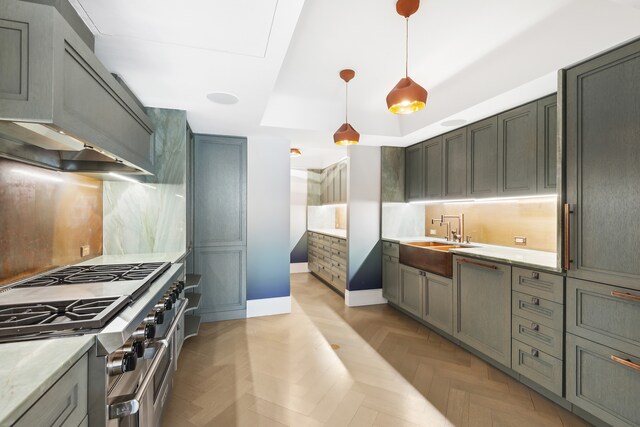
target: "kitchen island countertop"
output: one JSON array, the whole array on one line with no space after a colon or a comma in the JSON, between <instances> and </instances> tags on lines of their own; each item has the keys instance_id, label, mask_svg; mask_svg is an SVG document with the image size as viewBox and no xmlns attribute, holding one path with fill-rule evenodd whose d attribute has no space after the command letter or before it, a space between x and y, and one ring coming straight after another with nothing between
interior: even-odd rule
<instances>
[{"instance_id":1,"label":"kitchen island countertop","mask_svg":"<svg viewBox=\"0 0 640 427\"><path fill-rule=\"evenodd\" d=\"M346 239L347 235L347 233L346 229L308 229L309 232L311 232L328 235L334 237L345 239Z\"/></svg>"},{"instance_id":2,"label":"kitchen island countertop","mask_svg":"<svg viewBox=\"0 0 640 427\"><path fill-rule=\"evenodd\" d=\"M563 271L558 267L557 260L557 254L554 252L549 252L500 246L471 242L471 248L466 248L452 249L451 252L456 255L467 256L531 268L539 268L558 273ZM422 242L435 241L446 242L446 240L441 238L433 238L423 236L419 237L383 237L382 240L397 243L413 242L424 241Z\"/></svg>"},{"instance_id":3,"label":"kitchen island countertop","mask_svg":"<svg viewBox=\"0 0 640 427\"><path fill-rule=\"evenodd\" d=\"M56 382L67 372L94 343L95 339L94 334L74 337L27 341L0 344L0 385L0 425L12 425Z\"/></svg>"}]
</instances>

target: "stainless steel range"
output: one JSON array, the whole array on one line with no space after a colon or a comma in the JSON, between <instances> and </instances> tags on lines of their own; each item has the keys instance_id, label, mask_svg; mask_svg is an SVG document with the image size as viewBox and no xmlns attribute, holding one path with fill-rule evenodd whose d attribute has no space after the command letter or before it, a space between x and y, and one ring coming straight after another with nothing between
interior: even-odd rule
<instances>
[{"instance_id":1,"label":"stainless steel range","mask_svg":"<svg viewBox=\"0 0 640 427\"><path fill-rule=\"evenodd\" d=\"M184 269L181 264L158 263L104 264L102 265L67 266L3 286L0 290L0 342L51 338L91 333L96 335L96 344L89 354L89 426L159 426L165 400L170 391L176 366L175 333L188 302L182 297Z\"/></svg>"}]
</instances>

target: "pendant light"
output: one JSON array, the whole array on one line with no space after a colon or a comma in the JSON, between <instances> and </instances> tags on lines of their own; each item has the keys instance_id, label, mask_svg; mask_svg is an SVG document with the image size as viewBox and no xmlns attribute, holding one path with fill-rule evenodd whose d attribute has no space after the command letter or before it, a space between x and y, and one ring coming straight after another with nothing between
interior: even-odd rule
<instances>
[{"instance_id":1,"label":"pendant light","mask_svg":"<svg viewBox=\"0 0 640 427\"><path fill-rule=\"evenodd\" d=\"M298 148L290 148L290 157L293 158L301 157L302 154L300 149Z\"/></svg>"},{"instance_id":2,"label":"pendant light","mask_svg":"<svg viewBox=\"0 0 640 427\"><path fill-rule=\"evenodd\" d=\"M405 75L391 91L387 96L386 100L389 111L395 114L409 114L420 110L425 107L428 95L427 91L408 76L408 43L409 17L417 11L419 7L419 0L398 0L396 4L396 10L398 14L405 17L406 21L405 69Z\"/></svg>"},{"instance_id":3,"label":"pendant light","mask_svg":"<svg viewBox=\"0 0 640 427\"><path fill-rule=\"evenodd\" d=\"M345 123L341 125L339 129L333 135L335 145L354 145L358 143L360 138L359 134L348 122L348 82L355 77L355 70L346 69L339 72L340 78L345 81L346 85L345 115Z\"/></svg>"}]
</instances>

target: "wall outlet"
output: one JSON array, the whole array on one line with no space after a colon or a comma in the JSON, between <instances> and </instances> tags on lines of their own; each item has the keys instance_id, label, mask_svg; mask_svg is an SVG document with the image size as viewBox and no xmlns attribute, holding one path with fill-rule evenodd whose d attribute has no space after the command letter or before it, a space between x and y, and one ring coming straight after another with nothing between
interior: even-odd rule
<instances>
[{"instance_id":1,"label":"wall outlet","mask_svg":"<svg viewBox=\"0 0 640 427\"><path fill-rule=\"evenodd\" d=\"M435 229L429 229L429 234L432 235L436 235L437 233Z\"/></svg>"},{"instance_id":2,"label":"wall outlet","mask_svg":"<svg viewBox=\"0 0 640 427\"><path fill-rule=\"evenodd\" d=\"M88 245L82 245L80 249L80 253L81 257L85 257L89 255L90 253L90 246Z\"/></svg>"},{"instance_id":3,"label":"wall outlet","mask_svg":"<svg viewBox=\"0 0 640 427\"><path fill-rule=\"evenodd\" d=\"M515 245L521 245L526 246L527 239L526 237L518 236L514 236L514 241Z\"/></svg>"}]
</instances>

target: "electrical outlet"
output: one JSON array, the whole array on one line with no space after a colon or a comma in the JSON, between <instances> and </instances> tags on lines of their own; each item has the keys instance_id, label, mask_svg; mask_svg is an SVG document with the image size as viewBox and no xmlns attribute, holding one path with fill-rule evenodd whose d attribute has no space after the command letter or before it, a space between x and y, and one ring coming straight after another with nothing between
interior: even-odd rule
<instances>
[{"instance_id":1,"label":"electrical outlet","mask_svg":"<svg viewBox=\"0 0 640 427\"><path fill-rule=\"evenodd\" d=\"M85 257L89 255L90 253L90 246L88 245L82 245L80 249L80 253L81 257Z\"/></svg>"},{"instance_id":2,"label":"electrical outlet","mask_svg":"<svg viewBox=\"0 0 640 427\"><path fill-rule=\"evenodd\" d=\"M514 236L514 243L517 245L521 245L526 246L527 239L526 237L518 236Z\"/></svg>"},{"instance_id":3,"label":"electrical outlet","mask_svg":"<svg viewBox=\"0 0 640 427\"><path fill-rule=\"evenodd\" d=\"M432 235L436 235L437 233L435 229L429 229L429 234Z\"/></svg>"}]
</instances>

